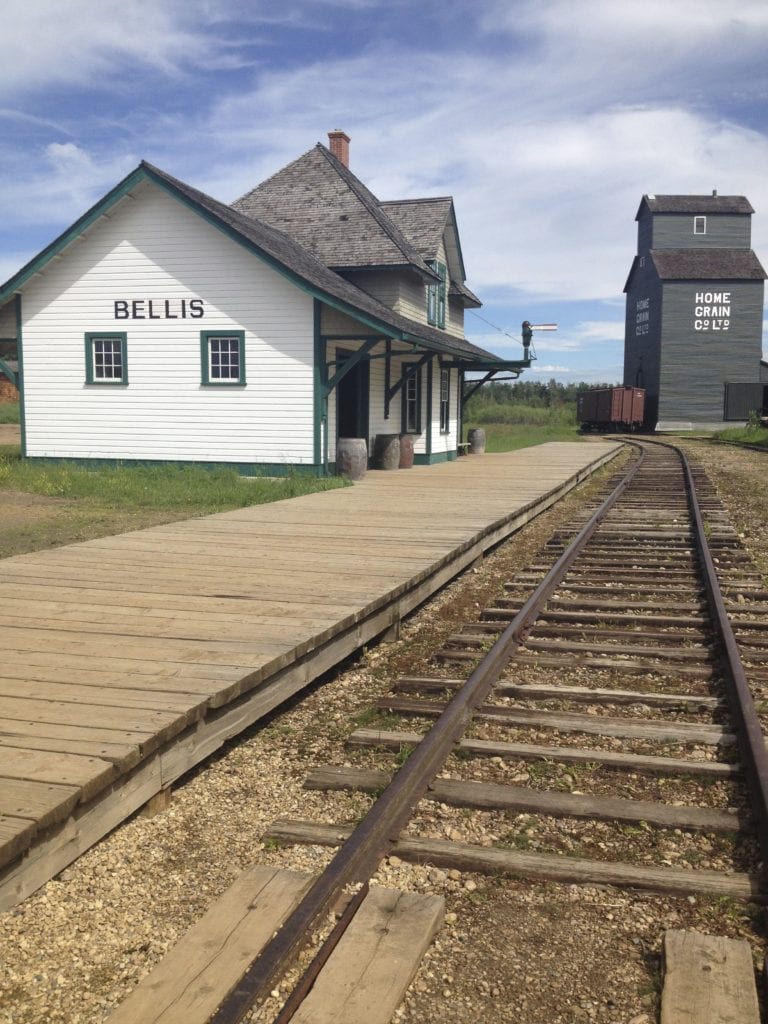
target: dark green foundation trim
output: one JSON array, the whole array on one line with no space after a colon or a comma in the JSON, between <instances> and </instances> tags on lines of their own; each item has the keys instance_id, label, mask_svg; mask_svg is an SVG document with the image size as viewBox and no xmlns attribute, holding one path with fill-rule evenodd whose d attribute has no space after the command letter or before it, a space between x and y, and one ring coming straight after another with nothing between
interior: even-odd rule
<instances>
[{"instance_id":1,"label":"dark green foundation trim","mask_svg":"<svg viewBox=\"0 0 768 1024\"><path fill-rule=\"evenodd\" d=\"M67 463L89 469L96 469L126 467L151 467L166 466L193 467L207 470L232 469L242 476L251 477L283 477L291 475L312 476L316 477L328 475L322 465L312 464L239 463L231 462L212 462L173 460L131 459L73 458L24 455L29 462L58 464Z\"/></svg>"},{"instance_id":2,"label":"dark green foundation trim","mask_svg":"<svg viewBox=\"0 0 768 1024\"><path fill-rule=\"evenodd\" d=\"M414 465L431 465L449 461L455 461L459 454L455 451L450 451L448 452L436 452L429 455L423 454L416 454L414 457Z\"/></svg>"}]
</instances>

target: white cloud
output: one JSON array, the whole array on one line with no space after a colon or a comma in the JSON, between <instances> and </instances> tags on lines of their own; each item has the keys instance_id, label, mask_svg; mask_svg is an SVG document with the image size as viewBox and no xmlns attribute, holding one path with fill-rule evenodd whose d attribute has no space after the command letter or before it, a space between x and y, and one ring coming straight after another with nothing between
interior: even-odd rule
<instances>
[{"instance_id":1,"label":"white cloud","mask_svg":"<svg viewBox=\"0 0 768 1024\"><path fill-rule=\"evenodd\" d=\"M550 364L542 365L534 364L531 369L531 372L538 374L567 374L573 372L570 367L556 364Z\"/></svg>"}]
</instances>

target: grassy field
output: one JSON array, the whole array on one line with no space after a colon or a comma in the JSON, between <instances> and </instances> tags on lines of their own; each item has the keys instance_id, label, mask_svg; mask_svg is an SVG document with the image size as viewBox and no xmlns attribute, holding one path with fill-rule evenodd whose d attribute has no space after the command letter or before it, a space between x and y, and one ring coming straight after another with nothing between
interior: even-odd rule
<instances>
[{"instance_id":1,"label":"grassy field","mask_svg":"<svg viewBox=\"0 0 768 1024\"><path fill-rule=\"evenodd\" d=\"M18 446L0 446L0 557L41 549L164 523L345 486L347 481L335 477L320 479L296 474L281 478L240 478L234 470L223 469L207 470L198 467L173 465L145 467L140 466L87 469L72 463L26 462L20 459Z\"/></svg>"},{"instance_id":2,"label":"grassy field","mask_svg":"<svg viewBox=\"0 0 768 1024\"><path fill-rule=\"evenodd\" d=\"M751 426L740 428L731 428L717 432L713 435L715 439L737 443L753 445L768 448L768 429L762 427L758 425Z\"/></svg>"},{"instance_id":3,"label":"grassy field","mask_svg":"<svg viewBox=\"0 0 768 1024\"><path fill-rule=\"evenodd\" d=\"M466 430L479 427L486 432L486 452L504 452L554 441L582 441L583 437L575 425L557 424L559 423L535 425L523 423L500 423L486 422L482 423L469 422L466 426Z\"/></svg>"}]
</instances>

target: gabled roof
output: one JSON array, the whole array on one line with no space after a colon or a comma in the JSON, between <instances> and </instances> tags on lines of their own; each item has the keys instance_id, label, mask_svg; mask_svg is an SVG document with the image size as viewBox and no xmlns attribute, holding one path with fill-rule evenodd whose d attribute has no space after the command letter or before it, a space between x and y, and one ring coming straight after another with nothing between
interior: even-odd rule
<instances>
[{"instance_id":1,"label":"gabled roof","mask_svg":"<svg viewBox=\"0 0 768 1024\"><path fill-rule=\"evenodd\" d=\"M408 319L396 313L331 270L285 233L243 214L182 182L143 160L136 169L0 288L0 305L17 292L52 259L61 253L113 207L144 182L149 181L162 188L172 196L318 299L352 316L384 336L417 343L428 349L449 354L460 359L501 362L498 357L462 339Z\"/></svg>"},{"instance_id":2,"label":"gabled roof","mask_svg":"<svg viewBox=\"0 0 768 1024\"><path fill-rule=\"evenodd\" d=\"M660 280L688 280L692 281L743 280L762 281L767 275L756 255L752 250L719 248L705 249L682 249L651 250L649 254L654 268ZM623 292L629 291L640 257L635 255Z\"/></svg>"},{"instance_id":3,"label":"gabled roof","mask_svg":"<svg viewBox=\"0 0 768 1024\"><path fill-rule=\"evenodd\" d=\"M453 214L453 202L451 197L436 197L431 198L396 201L382 201L379 206L398 226L425 259L432 259L436 258L449 219Z\"/></svg>"},{"instance_id":4,"label":"gabled roof","mask_svg":"<svg viewBox=\"0 0 768 1024\"><path fill-rule=\"evenodd\" d=\"M745 196L691 195L660 195L646 194L642 199L635 219L638 220L646 209L654 214L696 214L700 215L717 214L751 214L755 211Z\"/></svg>"},{"instance_id":5,"label":"gabled roof","mask_svg":"<svg viewBox=\"0 0 768 1024\"><path fill-rule=\"evenodd\" d=\"M355 175L323 145L318 143L315 147L264 181L232 204L233 209L244 215L258 219L288 234L327 266L337 270L346 270L384 266L408 266L432 280L435 276L422 257L396 224L382 210L379 201Z\"/></svg>"},{"instance_id":6,"label":"gabled roof","mask_svg":"<svg viewBox=\"0 0 768 1024\"><path fill-rule=\"evenodd\" d=\"M403 233L416 247L425 260L435 260L443 243L446 253L450 280L450 294L460 298L466 306L480 307L482 303L465 285L466 276L456 220L454 204L451 197L434 197L396 201L384 201L380 204L383 211L402 229Z\"/></svg>"}]
</instances>

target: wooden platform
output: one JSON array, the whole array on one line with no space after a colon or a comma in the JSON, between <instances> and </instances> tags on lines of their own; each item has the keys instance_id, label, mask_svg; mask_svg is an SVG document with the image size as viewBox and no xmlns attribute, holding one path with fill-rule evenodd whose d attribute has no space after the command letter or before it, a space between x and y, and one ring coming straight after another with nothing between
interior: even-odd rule
<instances>
[{"instance_id":1,"label":"wooden platform","mask_svg":"<svg viewBox=\"0 0 768 1024\"><path fill-rule=\"evenodd\" d=\"M4 559L0 566L0 907L7 910L38 888L139 807L230 739L351 653L387 630L473 561L563 495L616 451L617 444L554 443L503 455L469 456L455 462L394 472L371 472L353 487Z\"/></svg>"}]
</instances>

